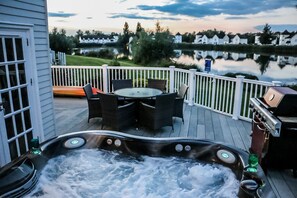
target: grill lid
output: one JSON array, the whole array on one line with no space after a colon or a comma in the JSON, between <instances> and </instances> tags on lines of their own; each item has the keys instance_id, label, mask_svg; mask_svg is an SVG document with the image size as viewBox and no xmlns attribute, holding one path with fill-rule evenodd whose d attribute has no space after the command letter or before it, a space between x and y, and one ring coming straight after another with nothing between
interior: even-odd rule
<instances>
[{"instance_id":1,"label":"grill lid","mask_svg":"<svg viewBox=\"0 0 297 198\"><path fill-rule=\"evenodd\" d=\"M280 116L297 116L297 91L287 87L269 87L266 93L264 94L263 99L266 104L267 105L269 110L275 115Z\"/></svg>"}]
</instances>

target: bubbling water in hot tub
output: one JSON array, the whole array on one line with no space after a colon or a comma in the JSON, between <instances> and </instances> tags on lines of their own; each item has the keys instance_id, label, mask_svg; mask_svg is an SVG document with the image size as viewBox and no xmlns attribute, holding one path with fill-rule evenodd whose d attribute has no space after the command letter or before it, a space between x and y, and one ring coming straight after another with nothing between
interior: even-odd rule
<instances>
[{"instance_id":1,"label":"bubbling water in hot tub","mask_svg":"<svg viewBox=\"0 0 297 198\"><path fill-rule=\"evenodd\" d=\"M57 198L71 197L75 198L86 197L118 198L122 197L137 198L143 197L152 198L168 198L175 197L180 198L195 197L224 197L228 198L233 197L237 197L239 187L239 183L234 174L230 169L220 165L203 164L191 159L172 157L161 157L138 156L136 157L124 155L119 152L93 149L81 149L61 155L49 160L47 164L42 171L39 183L28 197L53 197Z\"/></svg>"}]
</instances>

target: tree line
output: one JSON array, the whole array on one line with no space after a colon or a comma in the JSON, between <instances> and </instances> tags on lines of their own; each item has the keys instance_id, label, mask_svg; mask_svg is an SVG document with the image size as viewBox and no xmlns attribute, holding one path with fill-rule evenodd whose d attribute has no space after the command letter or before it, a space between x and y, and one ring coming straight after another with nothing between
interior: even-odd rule
<instances>
[{"instance_id":1,"label":"tree line","mask_svg":"<svg viewBox=\"0 0 297 198\"><path fill-rule=\"evenodd\" d=\"M188 46L189 50L197 47L202 49L207 48L219 47L221 46L205 45L194 45L191 43L195 40L196 32L191 33L185 32L182 36L184 44L178 45L174 43L174 36L168 28L161 27L160 22L157 20L154 30L145 30L138 21L135 31L131 31L127 22L124 23L123 30L121 34L113 32L109 35L115 35L119 36L118 42L115 44L122 49L123 53L127 55L132 51L133 61L138 64L147 65L158 65L161 61L163 65L168 65L173 64L170 58L174 55L174 48L178 47L183 48ZM103 37L107 35L101 31L91 30L93 31L86 30L84 33L82 30L78 30L75 36L66 36L66 31L62 28L59 32L57 28L55 28L49 33L50 45L52 50L70 53L74 47L79 46L79 38L83 36L91 36ZM272 29L267 23L264 27L259 39L262 44L270 44L274 37L274 33L270 30ZM223 31L214 29L212 30L206 30L197 33L212 37L215 35L223 36L227 33ZM254 33L241 34L246 37L250 43L254 43L255 35ZM107 51L102 54L90 54L93 56L104 58L105 54L108 54L108 58L116 57ZM230 47L226 45L221 47ZM251 45L247 45L247 47L252 47ZM237 47L241 49L242 45ZM188 45L184 43L189 43Z\"/></svg>"},{"instance_id":2,"label":"tree line","mask_svg":"<svg viewBox=\"0 0 297 198\"><path fill-rule=\"evenodd\" d=\"M57 28L53 28L53 30L49 33L50 45L51 49L58 51L69 53L75 47L80 47L79 40L80 37L87 36L94 37L92 36L101 37L107 36L102 31L94 30L90 31L90 30L83 31L79 29L74 36L66 36L66 30L64 29L58 30ZM129 43L129 39L135 37L139 38L141 32L146 32L151 36L164 30L160 25L160 24L157 20L155 31L151 30L146 30L141 26L140 22L137 23L135 31L131 31L127 22L124 23L123 32L119 34L112 32L108 35L113 36L119 36L119 39L116 45L123 48L125 50L127 50L127 44ZM212 30L205 30L197 32L186 32L182 34L182 39L183 43L193 43L197 34L205 35L210 38L216 35L232 35L232 32L227 33L221 30L214 29ZM271 44L271 40L275 39L275 33L271 32L271 27L266 23L262 32L256 34L260 35L259 39L262 44ZM247 39L249 44L253 44L255 41L255 33L244 33L239 35ZM169 28L165 30L173 37L172 33L170 33Z\"/></svg>"}]
</instances>

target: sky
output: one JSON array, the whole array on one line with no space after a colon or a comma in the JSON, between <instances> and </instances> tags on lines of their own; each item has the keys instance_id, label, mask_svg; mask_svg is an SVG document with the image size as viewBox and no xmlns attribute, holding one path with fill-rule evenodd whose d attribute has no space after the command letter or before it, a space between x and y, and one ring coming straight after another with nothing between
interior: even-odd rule
<instances>
[{"instance_id":1,"label":"sky","mask_svg":"<svg viewBox=\"0 0 297 198\"><path fill-rule=\"evenodd\" d=\"M110 32L122 33L125 21L129 26L129 30L135 32L137 23L140 22L142 27L146 30L154 30L156 22L160 22L161 27L168 28L173 34L189 32L198 32L203 30L214 29L235 33L257 32L261 32L266 23L271 26L272 31L297 31L297 0L47 0L49 30L51 31L55 26L59 29L64 28L68 35L74 35L77 30L94 30L101 31L105 33L112 33Z\"/></svg>"}]
</instances>

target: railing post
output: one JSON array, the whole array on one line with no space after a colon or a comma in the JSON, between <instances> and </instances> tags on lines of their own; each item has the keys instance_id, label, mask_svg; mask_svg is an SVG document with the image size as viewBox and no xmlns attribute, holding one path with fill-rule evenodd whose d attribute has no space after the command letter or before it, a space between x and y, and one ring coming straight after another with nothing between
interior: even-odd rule
<instances>
[{"instance_id":1,"label":"railing post","mask_svg":"<svg viewBox=\"0 0 297 198\"><path fill-rule=\"evenodd\" d=\"M189 72L190 70L189 77L189 83L188 81L189 85L189 106L193 106L194 102L194 96L196 88L196 77L195 75L196 69L190 69Z\"/></svg>"},{"instance_id":2,"label":"railing post","mask_svg":"<svg viewBox=\"0 0 297 198\"><path fill-rule=\"evenodd\" d=\"M102 65L103 71L102 70L103 78L103 92L108 93L108 68L107 70L108 65L107 64L103 64L105 65Z\"/></svg>"},{"instance_id":3,"label":"railing post","mask_svg":"<svg viewBox=\"0 0 297 198\"><path fill-rule=\"evenodd\" d=\"M63 53L63 65L67 66L66 65L66 53Z\"/></svg>"},{"instance_id":4,"label":"railing post","mask_svg":"<svg viewBox=\"0 0 297 198\"><path fill-rule=\"evenodd\" d=\"M211 104L211 109L214 109L215 102L216 90L216 82L215 75L212 74L211 76L212 80L212 89Z\"/></svg>"},{"instance_id":5,"label":"railing post","mask_svg":"<svg viewBox=\"0 0 297 198\"><path fill-rule=\"evenodd\" d=\"M275 86L281 86L282 84L282 82L280 81L272 81L274 87Z\"/></svg>"},{"instance_id":6,"label":"railing post","mask_svg":"<svg viewBox=\"0 0 297 198\"><path fill-rule=\"evenodd\" d=\"M244 76L239 75L237 76L236 77L235 95L234 98L233 115L232 117L234 120L238 120L238 118L240 115L242 101L243 85Z\"/></svg>"},{"instance_id":7,"label":"railing post","mask_svg":"<svg viewBox=\"0 0 297 198\"><path fill-rule=\"evenodd\" d=\"M169 86L169 92L172 93L175 91L174 88L175 81L174 74L175 70L175 66L169 66L170 70L169 83L170 88Z\"/></svg>"}]
</instances>

